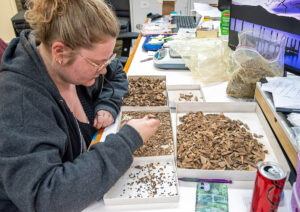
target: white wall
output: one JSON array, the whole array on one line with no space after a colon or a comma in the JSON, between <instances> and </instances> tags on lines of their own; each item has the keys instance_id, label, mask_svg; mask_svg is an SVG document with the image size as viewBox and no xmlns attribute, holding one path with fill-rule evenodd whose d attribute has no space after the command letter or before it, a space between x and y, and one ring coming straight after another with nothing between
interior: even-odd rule
<instances>
[{"instance_id":1,"label":"white wall","mask_svg":"<svg viewBox=\"0 0 300 212\"><path fill-rule=\"evenodd\" d=\"M2 38L5 42L9 42L11 39L15 37L15 35L11 19L16 13L17 15L17 8L15 2L15 0L0 0L0 38Z\"/></svg>"}]
</instances>

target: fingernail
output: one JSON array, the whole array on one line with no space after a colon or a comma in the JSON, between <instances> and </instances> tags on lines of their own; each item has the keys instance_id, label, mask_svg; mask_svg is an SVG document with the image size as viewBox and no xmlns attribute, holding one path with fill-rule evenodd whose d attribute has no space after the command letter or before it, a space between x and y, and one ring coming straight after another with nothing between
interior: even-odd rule
<instances>
[{"instance_id":1,"label":"fingernail","mask_svg":"<svg viewBox=\"0 0 300 212\"><path fill-rule=\"evenodd\" d=\"M148 119L160 119L158 117L154 116L152 116L148 115Z\"/></svg>"}]
</instances>

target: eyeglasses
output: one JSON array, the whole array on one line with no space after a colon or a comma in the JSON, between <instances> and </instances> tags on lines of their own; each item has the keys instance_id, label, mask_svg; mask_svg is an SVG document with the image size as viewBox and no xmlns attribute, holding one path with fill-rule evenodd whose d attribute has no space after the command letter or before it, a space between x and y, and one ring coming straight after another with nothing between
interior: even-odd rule
<instances>
[{"instance_id":1,"label":"eyeglasses","mask_svg":"<svg viewBox=\"0 0 300 212\"><path fill-rule=\"evenodd\" d=\"M114 58L115 60L116 54L115 52L114 54L101 65L99 65L89 59L90 58L85 57L80 54L79 55L88 62L88 63L97 68L96 72L94 73L99 74L102 69L106 67L111 63Z\"/></svg>"}]
</instances>

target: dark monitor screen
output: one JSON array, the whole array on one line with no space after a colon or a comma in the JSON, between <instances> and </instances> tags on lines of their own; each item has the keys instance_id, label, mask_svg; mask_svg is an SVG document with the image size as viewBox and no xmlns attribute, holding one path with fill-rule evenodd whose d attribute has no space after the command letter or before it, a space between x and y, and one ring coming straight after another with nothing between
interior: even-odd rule
<instances>
[{"instance_id":1,"label":"dark monitor screen","mask_svg":"<svg viewBox=\"0 0 300 212\"><path fill-rule=\"evenodd\" d=\"M284 34L286 37L284 45L285 49L285 70L296 74L300 76L300 1L298 0L233 0L231 4L231 12L229 38L229 45L233 50L238 44L238 33L246 29L251 29L255 32L254 34L265 37L279 37Z\"/></svg>"}]
</instances>

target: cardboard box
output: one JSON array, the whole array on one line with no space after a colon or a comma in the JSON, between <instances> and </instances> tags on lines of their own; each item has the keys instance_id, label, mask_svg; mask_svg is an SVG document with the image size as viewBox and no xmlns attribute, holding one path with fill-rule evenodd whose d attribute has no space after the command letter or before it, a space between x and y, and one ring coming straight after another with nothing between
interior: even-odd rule
<instances>
[{"instance_id":1,"label":"cardboard box","mask_svg":"<svg viewBox=\"0 0 300 212\"><path fill-rule=\"evenodd\" d=\"M289 173L290 169L279 145L273 133L260 108L257 103L253 102L226 102L222 103L218 102L212 102L208 103L181 103L177 104L176 113L176 127L180 124L179 118L189 112L195 112L200 111L211 114L214 113L219 114L221 111L226 116L234 120L239 120L248 125L251 133L255 133L258 135L263 135L263 137L258 139L260 143L264 144L264 149L268 150L269 153L266 156L264 161L272 161L281 164L284 169ZM178 177L190 177L207 179L216 178L231 180L242 181L254 181L256 176L256 171L249 171L227 170L210 170L194 169L178 168L177 166L177 171Z\"/></svg>"},{"instance_id":2,"label":"cardboard box","mask_svg":"<svg viewBox=\"0 0 300 212\"><path fill-rule=\"evenodd\" d=\"M197 29L196 33L196 37L199 38L215 38L219 36L219 32L216 30L205 30Z\"/></svg>"},{"instance_id":3,"label":"cardboard box","mask_svg":"<svg viewBox=\"0 0 300 212\"><path fill-rule=\"evenodd\" d=\"M172 11L175 11L175 0L163 0L162 9L162 15L170 15Z\"/></svg>"}]
</instances>

